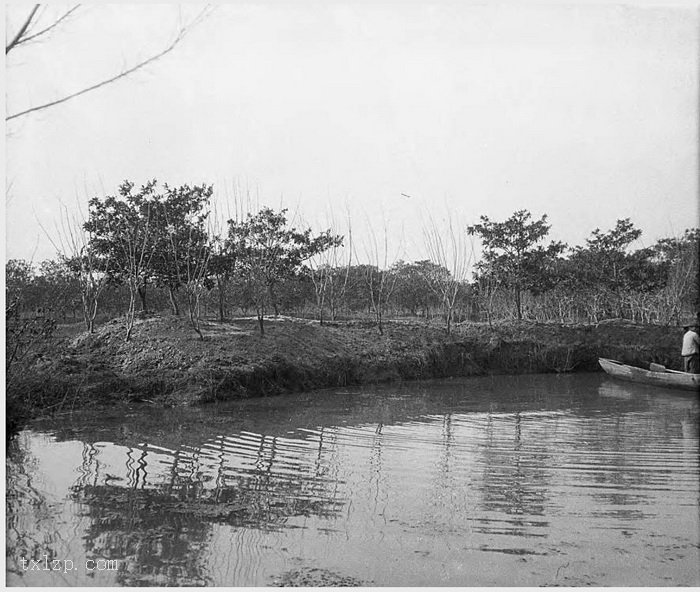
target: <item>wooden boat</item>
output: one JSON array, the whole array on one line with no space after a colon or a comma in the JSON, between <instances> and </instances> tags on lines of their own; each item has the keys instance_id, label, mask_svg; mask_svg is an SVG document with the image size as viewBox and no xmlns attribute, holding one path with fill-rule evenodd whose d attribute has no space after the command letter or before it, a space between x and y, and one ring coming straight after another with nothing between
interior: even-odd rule
<instances>
[{"instance_id":1,"label":"wooden boat","mask_svg":"<svg viewBox=\"0 0 700 592\"><path fill-rule=\"evenodd\" d=\"M663 366L656 364L652 364L650 370L629 366L615 360L603 358L599 358L599 363L605 372L612 376L623 380L670 388L678 388L697 391L700 390L700 374L693 374L667 369Z\"/></svg>"}]
</instances>

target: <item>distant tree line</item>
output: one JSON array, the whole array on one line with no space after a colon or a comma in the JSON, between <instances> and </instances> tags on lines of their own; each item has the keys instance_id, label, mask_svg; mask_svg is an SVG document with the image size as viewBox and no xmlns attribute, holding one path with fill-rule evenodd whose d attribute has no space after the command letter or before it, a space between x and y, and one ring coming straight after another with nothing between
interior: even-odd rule
<instances>
[{"instance_id":1,"label":"distant tree line","mask_svg":"<svg viewBox=\"0 0 700 592\"><path fill-rule=\"evenodd\" d=\"M7 320L46 316L58 322L83 321L86 330L92 332L98 319L124 318L125 338L129 340L137 314L168 310L174 315L186 315L202 339L201 320L208 317L224 321L238 315L255 315L262 335L265 316L284 314L318 319L321 323L343 319L372 319L381 332L383 319L403 317L440 320L449 332L454 322L520 320L593 323L612 318L669 324L698 311L700 228L687 229L681 236L661 239L649 247L633 250L632 245L642 234L629 219L618 220L611 230L594 229L584 245L573 247L547 240L550 229L546 214L537 220L525 209L498 223L482 215L479 223L454 231L480 239L482 252L469 277L450 264L440 241L442 229L434 228L428 233L431 258L415 261L358 261L348 237L329 229L314 235L311 229L292 226L284 209L277 211L266 207L241 219L230 219L221 230L212 218L212 186L159 186L155 179L140 187L124 181L116 195L90 199L87 217L71 235L68 249L37 267L24 260L9 260L6 265ZM452 240L453 256L465 262L472 254L455 252L457 241Z\"/></svg>"},{"instance_id":2,"label":"distant tree line","mask_svg":"<svg viewBox=\"0 0 700 592\"><path fill-rule=\"evenodd\" d=\"M605 232L595 228L583 246L570 247L560 242L543 243L550 230L545 214L540 220L532 220L530 213L522 209L505 221L496 223L482 215L481 223L469 227L467 232L481 237L485 252L477 265L475 290L481 313L490 318L527 318L540 321L579 322L598 322L605 319L618 318L640 322L668 324L680 321L684 315L695 314L700 308L700 280L698 261L700 245L700 228L688 229L679 237L661 239L651 246L635 250L630 245L643 234L628 218L617 221L615 227Z\"/></svg>"}]
</instances>

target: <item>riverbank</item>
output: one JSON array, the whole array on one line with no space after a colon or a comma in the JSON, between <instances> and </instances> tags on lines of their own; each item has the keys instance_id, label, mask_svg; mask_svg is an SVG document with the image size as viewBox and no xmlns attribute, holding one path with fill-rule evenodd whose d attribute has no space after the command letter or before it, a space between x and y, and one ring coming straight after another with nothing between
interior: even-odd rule
<instances>
[{"instance_id":1,"label":"riverbank","mask_svg":"<svg viewBox=\"0 0 700 592\"><path fill-rule=\"evenodd\" d=\"M494 325L462 324L448 336L442 328L419 321L389 321L382 336L371 322L320 323L285 317L266 320L265 337L259 336L256 319L244 318L223 322L203 322L204 342L200 340L183 317L155 316L137 320L129 343L123 342L124 328L117 319L97 329L95 334L53 340L40 349L25 370L16 373L7 389L7 418L10 431L28 419L88 407L138 401L165 406L186 406L215 401L388 381L476 375L592 371L598 370L597 357L607 357L643 367L653 361L678 369L681 329L610 321L594 325L565 325L525 323Z\"/></svg>"}]
</instances>

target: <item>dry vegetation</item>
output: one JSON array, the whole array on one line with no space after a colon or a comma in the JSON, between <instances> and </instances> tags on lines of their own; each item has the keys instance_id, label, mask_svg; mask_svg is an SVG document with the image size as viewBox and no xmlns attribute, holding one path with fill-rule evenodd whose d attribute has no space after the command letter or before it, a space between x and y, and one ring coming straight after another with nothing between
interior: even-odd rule
<instances>
[{"instance_id":1,"label":"dry vegetation","mask_svg":"<svg viewBox=\"0 0 700 592\"><path fill-rule=\"evenodd\" d=\"M605 356L644 366L652 361L676 368L681 331L677 328L617 322L582 325L512 323L500 325L460 324L448 335L442 327L419 322L387 321L383 335L378 334L372 322L320 323L286 317L270 318L265 336L259 334L256 318L240 318L225 322L207 321L201 325L206 340L201 341L184 317L153 316L135 320L132 341L124 342L122 325L118 320L105 325L92 334L56 337L27 361L28 372L19 372L8 392L8 415L11 420L69 412L75 409L127 401L172 406L182 406L227 399L395 380L505 373L597 371L597 357Z\"/></svg>"}]
</instances>

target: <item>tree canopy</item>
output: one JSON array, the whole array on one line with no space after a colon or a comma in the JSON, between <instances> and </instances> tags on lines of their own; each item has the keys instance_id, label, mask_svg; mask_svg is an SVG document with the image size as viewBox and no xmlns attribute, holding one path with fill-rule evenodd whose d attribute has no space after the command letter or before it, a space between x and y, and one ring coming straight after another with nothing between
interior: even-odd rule
<instances>
[{"instance_id":1,"label":"tree canopy","mask_svg":"<svg viewBox=\"0 0 700 592\"><path fill-rule=\"evenodd\" d=\"M266 309L271 305L276 309L278 305L277 295L275 289L280 281L299 272L303 263L311 257L326 250L335 244L342 243L342 237L333 235L328 230L313 237L310 228L301 230L288 226L286 209L277 212L265 206L256 214L249 213L244 221L228 220L228 245L234 245L238 254L239 270L245 277L255 303L261 333L264 333L263 317Z\"/></svg>"},{"instance_id":2,"label":"tree canopy","mask_svg":"<svg viewBox=\"0 0 700 592\"><path fill-rule=\"evenodd\" d=\"M522 319L522 310L521 295L524 290L541 291L552 284L555 260L567 246L560 242L551 242L547 247L540 244L548 235L551 226L547 224L547 216L543 215L540 219L531 221L531 213L526 210L519 210L503 222L493 222L486 216L481 216L479 224L468 226L467 233L480 237L483 247L483 258L477 265L477 277L481 276L498 285L512 291L517 318Z\"/></svg>"}]
</instances>

